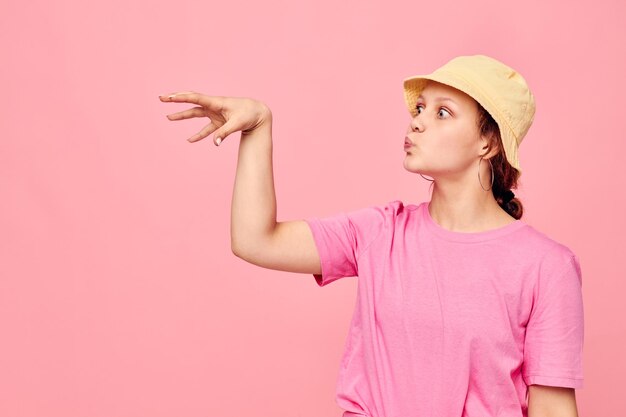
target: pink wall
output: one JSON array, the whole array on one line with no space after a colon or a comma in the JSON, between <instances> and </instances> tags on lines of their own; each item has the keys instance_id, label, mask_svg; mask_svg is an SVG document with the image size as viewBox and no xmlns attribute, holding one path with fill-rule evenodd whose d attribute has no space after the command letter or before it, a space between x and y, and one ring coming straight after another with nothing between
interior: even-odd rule
<instances>
[{"instance_id":1,"label":"pink wall","mask_svg":"<svg viewBox=\"0 0 626 417\"><path fill-rule=\"evenodd\" d=\"M159 102L157 95L190 89L213 95L250 96L266 102L274 113L274 167L279 221L320 216L397 199L415 203L429 198L427 180L403 170L403 137L409 118L402 99L402 77L431 71L456 55L484 53L508 63L524 75L538 99L535 121L519 152L524 173L518 194L527 208L524 220L575 250L583 268L586 319L585 388L576 392L581 416L619 416L624 409L626 274L623 165L626 142L624 127L626 8L622 1L569 2L523 1L426 2L404 1L120 1L1 1L0 6L1 87L0 192L0 416L48 417L207 416L340 417L334 398L335 380L354 301L357 280L348 278L321 290L311 276L263 269L236 258L230 251L230 206L240 133L233 134L218 148L210 137L192 145L185 140L206 124L206 120L169 122L164 115L187 107Z\"/></svg>"}]
</instances>

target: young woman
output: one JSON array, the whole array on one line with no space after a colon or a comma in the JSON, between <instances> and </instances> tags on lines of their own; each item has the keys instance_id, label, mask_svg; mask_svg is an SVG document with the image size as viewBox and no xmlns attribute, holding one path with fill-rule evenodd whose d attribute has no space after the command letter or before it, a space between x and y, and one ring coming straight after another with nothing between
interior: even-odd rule
<instances>
[{"instance_id":1,"label":"young woman","mask_svg":"<svg viewBox=\"0 0 626 417\"><path fill-rule=\"evenodd\" d=\"M578 258L570 249L522 221L522 205L512 192L521 173L517 150L534 119L535 100L521 74L499 61L484 55L456 57L432 73L404 79L404 96L411 118L404 143L406 154L404 165L409 172L432 176L432 199L416 205L397 200L328 217L277 222L272 166L271 111L261 102L248 98L208 96L190 91L161 97L161 101L194 103L196 107L167 116L171 120L208 116L212 122L189 140L195 142L215 132L215 145L232 133L242 130L231 214L231 243L233 252L242 259L265 268L312 274L320 287L343 277L358 277L357 300L337 381L337 404L345 410L344 417L509 417L578 416L574 389L582 387L583 318L582 277Z\"/></svg>"}]
</instances>

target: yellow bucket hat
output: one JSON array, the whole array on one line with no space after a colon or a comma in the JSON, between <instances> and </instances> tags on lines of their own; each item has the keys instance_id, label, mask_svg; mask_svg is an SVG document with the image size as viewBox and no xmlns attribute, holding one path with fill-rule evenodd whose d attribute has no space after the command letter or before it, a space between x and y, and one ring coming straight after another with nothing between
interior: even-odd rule
<instances>
[{"instance_id":1,"label":"yellow bucket hat","mask_svg":"<svg viewBox=\"0 0 626 417\"><path fill-rule=\"evenodd\" d=\"M414 75L403 80L405 101L412 118L417 115L416 105L418 96L429 80L439 82L455 88L469 95L485 108L497 123L499 127L506 157L509 163L521 173L518 157L518 148L534 120L535 108L535 99L524 78L512 68L493 58L483 55L474 55L470 56L457 56L430 74L422 75Z\"/></svg>"}]
</instances>

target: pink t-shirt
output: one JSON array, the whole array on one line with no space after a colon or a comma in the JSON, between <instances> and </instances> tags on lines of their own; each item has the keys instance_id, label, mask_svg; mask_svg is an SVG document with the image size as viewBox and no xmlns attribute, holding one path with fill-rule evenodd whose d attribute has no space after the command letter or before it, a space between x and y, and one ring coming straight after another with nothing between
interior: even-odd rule
<instances>
[{"instance_id":1,"label":"pink t-shirt","mask_svg":"<svg viewBox=\"0 0 626 417\"><path fill-rule=\"evenodd\" d=\"M582 276L578 258L571 250L519 219L500 228L477 233L453 232L438 225L429 214L427 201L415 206L396 200L383 205L369 207L328 217L307 219L321 259L322 274L313 276L320 287L343 277L357 276L358 293L337 380L336 402L345 411L342 416L395 417L527 417L527 386L533 384L577 388L583 387L583 317Z\"/></svg>"}]
</instances>

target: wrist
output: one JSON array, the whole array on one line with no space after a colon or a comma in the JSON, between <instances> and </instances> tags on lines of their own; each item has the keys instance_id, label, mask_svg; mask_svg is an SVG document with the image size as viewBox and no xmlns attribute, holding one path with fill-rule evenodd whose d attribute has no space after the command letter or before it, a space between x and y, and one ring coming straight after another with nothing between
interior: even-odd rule
<instances>
[{"instance_id":1,"label":"wrist","mask_svg":"<svg viewBox=\"0 0 626 417\"><path fill-rule=\"evenodd\" d=\"M265 129L269 129L271 132L272 116L271 111L267 110L263 112L261 116L259 116L259 121L251 128L242 130L242 135L249 135L257 131Z\"/></svg>"}]
</instances>

